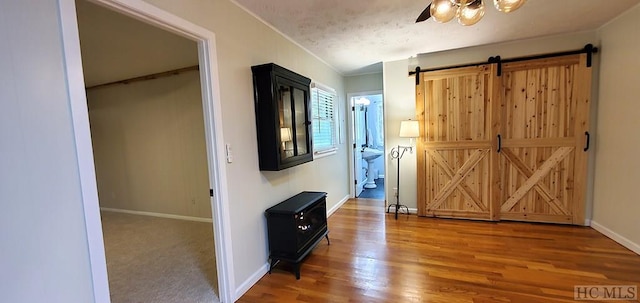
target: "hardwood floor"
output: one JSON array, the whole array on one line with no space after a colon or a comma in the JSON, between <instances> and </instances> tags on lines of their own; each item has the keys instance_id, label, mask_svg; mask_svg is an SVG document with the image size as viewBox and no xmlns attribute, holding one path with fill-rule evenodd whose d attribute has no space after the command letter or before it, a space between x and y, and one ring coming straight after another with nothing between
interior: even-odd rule
<instances>
[{"instance_id":1,"label":"hardwood floor","mask_svg":"<svg viewBox=\"0 0 640 303\"><path fill-rule=\"evenodd\" d=\"M504 222L499 223L427 218L403 215L396 221L391 214L384 213L383 201L358 199L349 201L329 218L330 246L323 240L301 265L301 279L297 280L287 264L280 264L249 290L238 302L475 302L574 302L573 285L640 285L640 256L619 245L591 228L559 225Z\"/></svg>"}]
</instances>

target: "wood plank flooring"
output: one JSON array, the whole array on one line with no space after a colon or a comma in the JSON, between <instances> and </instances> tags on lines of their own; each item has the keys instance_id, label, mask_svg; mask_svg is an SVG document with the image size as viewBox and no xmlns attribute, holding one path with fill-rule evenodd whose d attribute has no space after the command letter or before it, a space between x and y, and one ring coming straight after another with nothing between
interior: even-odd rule
<instances>
[{"instance_id":1,"label":"wood plank flooring","mask_svg":"<svg viewBox=\"0 0 640 303\"><path fill-rule=\"evenodd\" d=\"M506 222L499 223L427 218L403 215L396 221L391 214L384 213L383 201L359 199L349 201L329 218L330 246L323 240L301 265L301 279L297 281L288 264L279 264L271 274L267 274L242 297L237 302L472 302L476 303L493 302L574 302L573 295L574 285L640 285L640 256L619 245L591 228L559 225Z\"/></svg>"}]
</instances>

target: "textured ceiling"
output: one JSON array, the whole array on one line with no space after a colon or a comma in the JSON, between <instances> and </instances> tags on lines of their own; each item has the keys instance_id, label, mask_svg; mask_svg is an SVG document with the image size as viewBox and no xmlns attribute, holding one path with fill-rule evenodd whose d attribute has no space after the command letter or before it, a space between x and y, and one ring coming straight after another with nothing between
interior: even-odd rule
<instances>
[{"instance_id":1,"label":"textured ceiling","mask_svg":"<svg viewBox=\"0 0 640 303\"><path fill-rule=\"evenodd\" d=\"M640 2L640 0L530 0L517 11L507 14L498 12L490 1L485 0L486 10L484 18L477 25L465 27L454 21L441 25L431 19L416 24L415 19L431 1L396 0L231 0L328 63L344 75L351 75L381 71L380 62L404 59L420 54L493 43L596 29Z\"/></svg>"}]
</instances>

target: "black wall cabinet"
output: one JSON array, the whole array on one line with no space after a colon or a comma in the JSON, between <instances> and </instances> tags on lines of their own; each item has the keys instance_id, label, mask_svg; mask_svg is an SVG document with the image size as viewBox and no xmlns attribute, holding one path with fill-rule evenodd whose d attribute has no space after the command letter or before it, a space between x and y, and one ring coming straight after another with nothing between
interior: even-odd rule
<instances>
[{"instance_id":1,"label":"black wall cabinet","mask_svg":"<svg viewBox=\"0 0 640 303\"><path fill-rule=\"evenodd\" d=\"M313 160L311 122L310 85L310 79L272 63L252 67L255 104L256 123L258 139L259 165L261 171L277 171L308 162Z\"/></svg>"}]
</instances>

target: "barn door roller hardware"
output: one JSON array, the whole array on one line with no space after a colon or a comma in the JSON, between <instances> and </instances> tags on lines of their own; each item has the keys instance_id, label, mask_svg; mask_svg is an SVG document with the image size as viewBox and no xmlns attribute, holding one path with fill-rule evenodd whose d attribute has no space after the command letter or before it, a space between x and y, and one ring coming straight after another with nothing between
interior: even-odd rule
<instances>
[{"instance_id":1,"label":"barn door roller hardware","mask_svg":"<svg viewBox=\"0 0 640 303\"><path fill-rule=\"evenodd\" d=\"M457 68L476 66L489 63L489 64L498 63L497 72L497 76L501 76L502 70L502 64L506 63L531 60L547 58L570 55L586 53L587 54L586 67L592 67L593 55L598 52L598 48L591 44L587 44L582 49L570 51L560 52L538 55L506 59L502 59L499 55L497 56L491 57L485 62L474 63L461 65L449 66L422 70L419 66L413 71L409 71L409 76L416 75L416 85L419 85L419 74L423 72L427 72Z\"/></svg>"}]
</instances>

